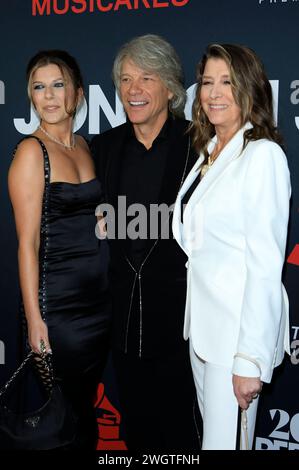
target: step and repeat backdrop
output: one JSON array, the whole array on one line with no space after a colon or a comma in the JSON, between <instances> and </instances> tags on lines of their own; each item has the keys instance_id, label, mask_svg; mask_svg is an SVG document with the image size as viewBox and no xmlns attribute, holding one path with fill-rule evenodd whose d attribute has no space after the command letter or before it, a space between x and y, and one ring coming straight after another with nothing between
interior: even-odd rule
<instances>
[{"instance_id":1,"label":"step and repeat backdrop","mask_svg":"<svg viewBox=\"0 0 299 470\"><path fill-rule=\"evenodd\" d=\"M13 218L7 190L7 174L14 146L21 137L35 130L38 120L30 107L26 91L25 70L28 59L40 49L55 48L65 49L77 58L84 74L86 102L76 119L76 129L88 138L124 122L125 117L111 79L111 70L114 57L121 44L134 36L149 33L160 34L172 43L181 57L185 71L185 83L189 98L186 108L186 116L190 118L195 79L195 67L207 44L215 42L241 43L253 48L263 60L271 83L275 98L275 110L278 124L284 136L291 175L293 191L284 281L289 295L291 315L290 328L292 355L276 370L272 384L265 387L260 403L255 444L255 449L264 450L299 449L299 183L299 10L299 0L11 0L0 4L0 37L1 43L0 66L0 148L1 208L0 241L1 245L0 328L0 385L8 378L16 366L19 356L19 325L18 302L17 247ZM99 386L98 397L100 436L98 448L120 449L125 447L118 430L121 420L117 407L117 398L112 375L108 372L104 383Z\"/></svg>"}]
</instances>

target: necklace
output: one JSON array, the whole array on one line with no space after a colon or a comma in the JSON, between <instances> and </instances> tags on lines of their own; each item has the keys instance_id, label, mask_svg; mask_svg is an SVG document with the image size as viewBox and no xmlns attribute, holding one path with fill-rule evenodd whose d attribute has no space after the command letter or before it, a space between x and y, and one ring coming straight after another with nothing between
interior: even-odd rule
<instances>
[{"instance_id":1,"label":"necklace","mask_svg":"<svg viewBox=\"0 0 299 470\"><path fill-rule=\"evenodd\" d=\"M75 147L75 138L74 133L72 133L71 138L71 145L68 145L59 140L50 134L40 125L39 124L39 129L53 141L58 144L69 150L73 150Z\"/></svg>"},{"instance_id":2,"label":"necklace","mask_svg":"<svg viewBox=\"0 0 299 470\"><path fill-rule=\"evenodd\" d=\"M218 154L217 152L213 158L210 154L208 157L208 160L206 164L202 165L201 170L201 177L202 179L211 167L215 161L218 156L219 152Z\"/></svg>"}]
</instances>

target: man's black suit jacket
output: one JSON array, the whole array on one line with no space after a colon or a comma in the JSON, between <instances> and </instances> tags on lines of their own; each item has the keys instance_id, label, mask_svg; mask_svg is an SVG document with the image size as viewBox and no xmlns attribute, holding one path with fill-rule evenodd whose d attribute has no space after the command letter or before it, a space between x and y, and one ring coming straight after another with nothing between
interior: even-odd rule
<instances>
[{"instance_id":1,"label":"man's black suit jacket","mask_svg":"<svg viewBox=\"0 0 299 470\"><path fill-rule=\"evenodd\" d=\"M113 346L125 352L130 352L129 336L130 322L132 315L138 315L139 339L138 356L143 357L156 357L162 354L186 347L183 338L183 326L186 292L186 256L173 238L171 229L172 215L169 220L170 234L169 239L148 240L141 270L134 267L128 258L125 240L110 240L110 278L113 306ZM91 145L98 176L102 184L104 201L117 209L118 185L124 146L130 124L126 123L94 137ZM159 196L159 204L164 203L170 206L174 204L180 186L194 164L197 157L192 149L190 135L186 133L189 122L181 119L174 119L170 128L170 144ZM138 302L134 301L134 296L138 296Z\"/></svg>"}]
</instances>

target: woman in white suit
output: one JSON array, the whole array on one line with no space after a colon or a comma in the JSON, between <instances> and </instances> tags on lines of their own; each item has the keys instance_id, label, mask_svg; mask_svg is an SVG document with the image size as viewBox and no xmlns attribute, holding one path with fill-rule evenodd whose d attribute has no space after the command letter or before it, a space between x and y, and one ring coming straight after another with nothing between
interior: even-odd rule
<instances>
[{"instance_id":1,"label":"woman in white suit","mask_svg":"<svg viewBox=\"0 0 299 470\"><path fill-rule=\"evenodd\" d=\"M190 338L190 355L199 404L203 419L203 449L235 449L238 425L238 409L247 410L247 416L242 412L243 424L241 436L241 447L252 448L258 398L263 382L271 382L273 368L282 362L284 351L289 352L288 317L288 301L281 279L284 260L289 212L290 182L287 160L281 146L281 139L274 125L271 88L261 62L252 50L243 45L210 45L198 67L198 84L193 110L193 143L199 155L199 159L186 179L178 195L174 210L173 227L174 236L188 256L188 277L184 332L185 339Z\"/></svg>"}]
</instances>

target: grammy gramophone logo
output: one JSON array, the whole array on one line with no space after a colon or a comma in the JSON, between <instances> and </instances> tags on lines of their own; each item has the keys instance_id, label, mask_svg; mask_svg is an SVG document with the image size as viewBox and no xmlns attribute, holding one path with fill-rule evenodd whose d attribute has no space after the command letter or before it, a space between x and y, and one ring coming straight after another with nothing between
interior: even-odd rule
<instances>
[{"instance_id":1,"label":"grammy gramophone logo","mask_svg":"<svg viewBox=\"0 0 299 470\"><path fill-rule=\"evenodd\" d=\"M299 244L296 244L295 246L288 257L287 261L289 264L293 264L299 266Z\"/></svg>"}]
</instances>

